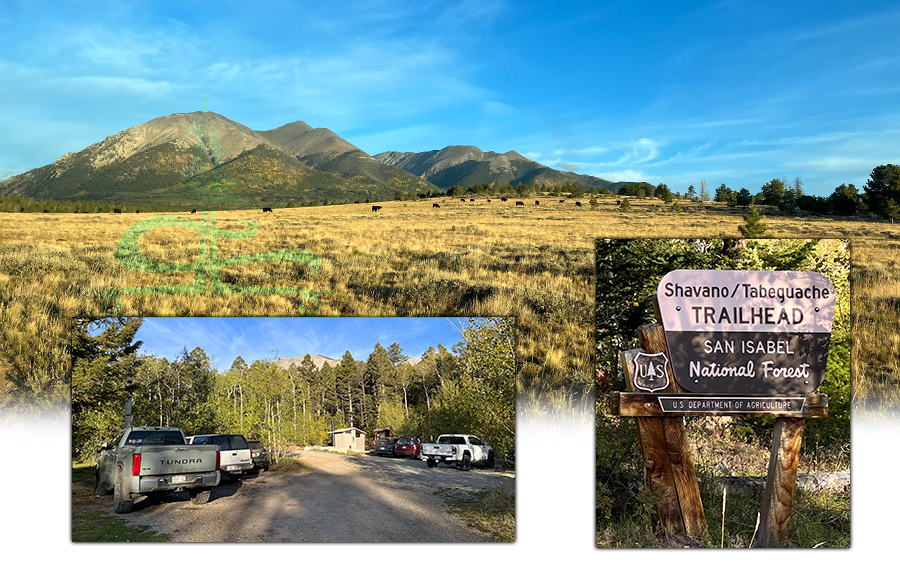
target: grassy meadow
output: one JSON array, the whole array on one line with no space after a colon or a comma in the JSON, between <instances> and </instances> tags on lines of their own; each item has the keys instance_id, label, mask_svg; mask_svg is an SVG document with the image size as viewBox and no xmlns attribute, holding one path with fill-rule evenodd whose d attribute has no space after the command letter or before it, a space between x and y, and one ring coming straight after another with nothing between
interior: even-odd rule
<instances>
[{"instance_id":1,"label":"grassy meadow","mask_svg":"<svg viewBox=\"0 0 900 562\"><path fill-rule=\"evenodd\" d=\"M519 389L534 413L564 412L576 405L590 405L594 375L594 239L602 237L698 237L737 236L745 211L714 204L683 204L680 213L656 200L632 199L629 211L620 210L614 197L601 198L597 209L549 197L527 199L525 206L481 198L469 203L450 197L436 200L379 203L384 209L373 213L369 204L280 209L270 214L256 210L216 212L217 228L238 231L248 228L239 219L251 219L259 232L248 239L218 239L219 257L225 258L283 249L305 249L321 258L321 271L289 261L228 266L221 270L224 283L322 291L316 314L332 316L516 316ZM70 317L99 315L110 309L98 291L194 283L195 273L154 273L127 269L115 259L115 246L128 227L155 214L0 214L0 372L5 406L63 407L66 400L67 340ZM897 406L900 396L900 268L895 257L900 246L900 225L863 218L781 217L763 212L771 237L839 237L852 239L854 330L853 364L857 403L881 412ZM125 294L119 297L124 315L163 316L291 316L300 314L303 303L298 295ZM184 228L162 227L143 235L138 248L153 260L188 263L199 260L199 233ZM164 215L200 221L201 214L168 213Z\"/></svg>"}]
</instances>

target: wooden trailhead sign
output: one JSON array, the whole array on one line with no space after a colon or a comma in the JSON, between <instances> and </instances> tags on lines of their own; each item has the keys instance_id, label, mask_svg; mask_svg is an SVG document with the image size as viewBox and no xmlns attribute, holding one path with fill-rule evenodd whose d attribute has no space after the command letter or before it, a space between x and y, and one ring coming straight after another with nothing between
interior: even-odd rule
<instances>
[{"instance_id":1,"label":"wooden trailhead sign","mask_svg":"<svg viewBox=\"0 0 900 562\"><path fill-rule=\"evenodd\" d=\"M664 275L658 286L657 299L675 380L687 392L747 395L801 395L813 393L824 379L836 301L835 287L826 276L818 272L796 271L676 270Z\"/></svg>"},{"instance_id":2,"label":"wooden trailhead sign","mask_svg":"<svg viewBox=\"0 0 900 562\"><path fill-rule=\"evenodd\" d=\"M628 392L614 392L611 397L613 415L634 417L645 466L645 480L659 496L657 515L661 527L668 533L683 533L697 538L710 536L684 425L684 416L774 416L776 420L756 546L781 546L786 544L805 418L828 416L828 396L814 393L824 379L837 294L831 281L821 273L792 271L678 270L665 274L658 286L656 309L657 323L647 324L636 330L641 348L622 351L619 358Z\"/></svg>"}]
</instances>

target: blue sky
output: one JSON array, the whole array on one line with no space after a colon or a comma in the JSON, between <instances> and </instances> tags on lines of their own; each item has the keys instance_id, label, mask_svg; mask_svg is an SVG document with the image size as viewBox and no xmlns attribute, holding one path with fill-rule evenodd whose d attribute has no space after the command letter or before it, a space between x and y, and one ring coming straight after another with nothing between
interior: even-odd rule
<instances>
[{"instance_id":1,"label":"blue sky","mask_svg":"<svg viewBox=\"0 0 900 562\"><path fill-rule=\"evenodd\" d=\"M0 9L0 179L43 165L124 129L163 115L199 110L206 95L209 109L260 131L298 120L330 129L367 152L436 150L452 144L469 144L498 152L515 150L543 164L615 180L644 180L684 192L689 184L757 189L772 178L802 179L807 193L827 195L843 182L862 186L875 165L900 162L900 6L895 2L488 2L274 2L258 8L246 2L72 2L64 4L5 1Z\"/></svg>"},{"instance_id":2,"label":"blue sky","mask_svg":"<svg viewBox=\"0 0 900 562\"><path fill-rule=\"evenodd\" d=\"M174 360L186 346L189 351L198 346L215 359L214 364L222 371L227 370L239 355L249 364L256 360L319 354L339 361L346 351L350 351L355 360L365 361L378 342L386 349L393 343L398 343L407 357L420 357L430 347L437 349L439 343L449 350L462 339L456 328L460 325L460 318L337 318L328 317L238 318L232 317L204 318L147 317L134 339L144 342L139 352Z\"/></svg>"}]
</instances>

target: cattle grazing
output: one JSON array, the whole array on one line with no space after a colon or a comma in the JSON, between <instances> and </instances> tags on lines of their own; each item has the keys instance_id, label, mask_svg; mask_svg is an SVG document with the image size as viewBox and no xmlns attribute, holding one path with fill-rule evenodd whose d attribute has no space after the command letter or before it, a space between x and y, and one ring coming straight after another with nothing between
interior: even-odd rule
<instances>
[{"instance_id":1,"label":"cattle grazing","mask_svg":"<svg viewBox=\"0 0 900 562\"><path fill-rule=\"evenodd\" d=\"M474 202L475 200L474 198L470 198L469 200L470 202Z\"/></svg>"},{"instance_id":2,"label":"cattle grazing","mask_svg":"<svg viewBox=\"0 0 900 562\"><path fill-rule=\"evenodd\" d=\"M466 202L466 199L465 198L461 198L461 202Z\"/></svg>"},{"instance_id":3,"label":"cattle grazing","mask_svg":"<svg viewBox=\"0 0 900 562\"><path fill-rule=\"evenodd\" d=\"M138 209L134 211L136 212L134 213L139 214L140 212L140 210Z\"/></svg>"},{"instance_id":4,"label":"cattle grazing","mask_svg":"<svg viewBox=\"0 0 900 562\"><path fill-rule=\"evenodd\" d=\"M539 205L540 204L538 200L536 200L535 203L535 205Z\"/></svg>"},{"instance_id":5,"label":"cattle grazing","mask_svg":"<svg viewBox=\"0 0 900 562\"><path fill-rule=\"evenodd\" d=\"M440 205L437 203L433 203L433 208L440 208Z\"/></svg>"},{"instance_id":6,"label":"cattle grazing","mask_svg":"<svg viewBox=\"0 0 900 562\"><path fill-rule=\"evenodd\" d=\"M523 201L516 201L515 205L518 206L523 206L525 205Z\"/></svg>"},{"instance_id":7,"label":"cattle grazing","mask_svg":"<svg viewBox=\"0 0 900 562\"><path fill-rule=\"evenodd\" d=\"M46 209L42 211L44 212L42 213L50 213L50 211Z\"/></svg>"},{"instance_id":8,"label":"cattle grazing","mask_svg":"<svg viewBox=\"0 0 900 562\"><path fill-rule=\"evenodd\" d=\"M117 208L115 208L114 211L115 214L122 214L122 210Z\"/></svg>"},{"instance_id":9,"label":"cattle grazing","mask_svg":"<svg viewBox=\"0 0 900 562\"><path fill-rule=\"evenodd\" d=\"M501 199L502 202L507 202L508 200L509 199L504 197L502 198Z\"/></svg>"},{"instance_id":10,"label":"cattle grazing","mask_svg":"<svg viewBox=\"0 0 900 562\"><path fill-rule=\"evenodd\" d=\"M269 207L264 207L262 210L262 212L266 212L273 213L273 209Z\"/></svg>"},{"instance_id":11,"label":"cattle grazing","mask_svg":"<svg viewBox=\"0 0 900 562\"><path fill-rule=\"evenodd\" d=\"M491 201L491 199L487 199L487 202L490 203Z\"/></svg>"},{"instance_id":12,"label":"cattle grazing","mask_svg":"<svg viewBox=\"0 0 900 562\"><path fill-rule=\"evenodd\" d=\"M372 207L372 211L375 212L382 209L382 206L378 206L374 205Z\"/></svg>"},{"instance_id":13,"label":"cattle grazing","mask_svg":"<svg viewBox=\"0 0 900 562\"><path fill-rule=\"evenodd\" d=\"M559 203L564 203L564 200L559 200Z\"/></svg>"},{"instance_id":14,"label":"cattle grazing","mask_svg":"<svg viewBox=\"0 0 900 562\"><path fill-rule=\"evenodd\" d=\"M577 202L574 204L578 207L582 207L582 203L581 202Z\"/></svg>"},{"instance_id":15,"label":"cattle grazing","mask_svg":"<svg viewBox=\"0 0 900 562\"><path fill-rule=\"evenodd\" d=\"M197 212L196 208L195 208L191 210L191 213L194 214Z\"/></svg>"}]
</instances>

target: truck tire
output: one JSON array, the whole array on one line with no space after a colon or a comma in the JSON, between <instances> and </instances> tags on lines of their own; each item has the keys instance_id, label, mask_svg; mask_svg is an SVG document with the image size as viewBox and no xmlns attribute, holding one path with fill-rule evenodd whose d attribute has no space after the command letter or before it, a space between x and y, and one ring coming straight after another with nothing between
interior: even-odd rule
<instances>
[{"instance_id":1,"label":"truck tire","mask_svg":"<svg viewBox=\"0 0 900 562\"><path fill-rule=\"evenodd\" d=\"M98 465L95 475L95 488L94 493L96 496L100 496L109 494L111 490L108 487L101 479L100 474L99 466Z\"/></svg>"},{"instance_id":2,"label":"truck tire","mask_svg":"<svg viewBox=\"0 0 900 562\"><path fill-rule=\"evenodd\" d=\"M191 489L189 493L190 493L190 500L192 504L197 505L203 505L209 502L211 493L211 489L207 488L205 489Z\"/></svg>"},{"instance_id":3,"label":"truck tire","mask_svg":"<svg viewBox=\"0 0 900 562\"><path fill-rule=\"evenodd\" d=\"M471 458L468 452L465 452L462 460L461 460L458 465L461 470L465 471L469 471L471 468Z\"/></svg>"},{"instance_id":4,"label":"truck tire","mask_svg":"<svg viewBox=\"0 0 900 562\"><path fill-rule=\"evenodd\" d=\"M114 490L114 509L115 513L123 514L132 511L134 502L124 491L124 475L122 467L118 466L116 470Z\"/></svg>"},{"instance_id":5,"label":"truck tire","mask_svg":"<svg viewBox=\"0 0 900 562\"><path fill-rule=\"evenodd\" d=\"M433 468L435 467L437 463L434 459L430 458L428 458L426 462L428 468Z\"/></svg>"},{"instance_id":6,"label":"truck tire","mask_svg":"<svg viewBox=\"0 0 900 562\"><path fill-rule=\"evenodd\" d=\"M494 455L493 452L489 453L488 458L486 462L486 466L489 468L495 468L495 464Z\"/></svg>"}]
</instances>

